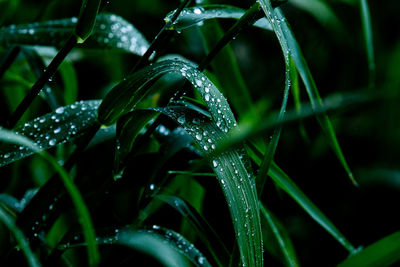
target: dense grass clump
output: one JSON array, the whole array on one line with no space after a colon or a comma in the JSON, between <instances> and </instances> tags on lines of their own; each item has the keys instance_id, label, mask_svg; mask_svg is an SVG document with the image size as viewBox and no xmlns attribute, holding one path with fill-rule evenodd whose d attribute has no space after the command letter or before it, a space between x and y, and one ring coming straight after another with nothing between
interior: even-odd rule
<instances>
[{"instance_id":1,"label":"dense grass clump","mask_svg":"<svg viewBox=\"0 0 400 267\"><path fill-rule=\"evenodd\" d=\"M388 1L380 5L362 0L325 0L183 1L142 0L138 1L9 1L0 1L0 130L0 265L5 266L251 266L388 266L400 260L400 242L395 204L399 200L397 152L400 148L397 100L400 81L397 67L400 50L389 24L397 18L396 1Z\"/></svg>"}]
</instances>

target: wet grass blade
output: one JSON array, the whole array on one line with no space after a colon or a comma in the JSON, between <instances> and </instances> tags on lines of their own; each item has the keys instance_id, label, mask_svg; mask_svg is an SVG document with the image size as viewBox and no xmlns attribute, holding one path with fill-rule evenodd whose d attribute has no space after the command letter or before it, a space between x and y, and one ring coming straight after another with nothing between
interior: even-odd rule
<instances>
[{"instance_id":1,"label":"wet grass blade","mask_svg":"<svg viewBox=\"0 0 400 267\"><path fill-rule=\"evenodd\" d=\"M40 150L45 150L55 146L58 144L66 142L72 138L76 137L83 133L88 128L96 123L96 111L101 101L95 100L83 101L67 106L58 108L53 112L37 118L30 122L26 123L20 127L16 128L15 131L18 135L25 136L33 140ZM35 151L23 146L11 145L2 145L0 148L0 167L8 164L25 157L32 155Z\"/></svg>"},{"instance_id":2,"label":"wet grass blade","mask_svg":"<svg viewBox=\"0 0 400 267\"><path fill-rule=\"evenodd\" d=\"M57 160L53 158L50 154L45 151L41 151L41 148L37 144L25 137L8 130L0 128L0 141L15 144L21 147L27 147L31 151L38 153L49 163L60 176L65 187L76 209L78 220L81 225L85 239L88 245L88 258L90 266L96 266L99 262L100 256L95 239L95 234L93 224L90 217L88 209L78 189L74 184L65 169L58 164Z\"/></svg>"},{"instance_id":3,"label":"wet grass blade","mask_svg":"<svg viewBox=\"0 0 400 267\"><path fill-rule=\"evenodd\" d=\"M261 229L256 190L254 180L247 171L241 159L242 155L236 150L232 149L224 152L219 155L209 159L210 164L215 172L228 204L230 210L238 244L242 263L248 266L262 266L262 252ZM158 110L171 118L184 128L191 136L206 156L215 148L215 144L221 141L226 135L225 131L219 127L216 123L211 122L208 117L191 110L184 107L169 107L165 108L159 108Z\"/></svg>"},{"instance_id":4,"label":"wet grass blade","mask_svg":"<svg viewBox=\"0 0 400 267\"><path fill-rule=\"evenodd\" d=\"M189 133L205 154L215 149L216 145L237 123L227 101L217 88L213 85L206 75L198 71L196 67L186 62L177 60L167 60L153 64L135 73L110 91L99 108L99 121L103 123L112 123L122 115L128 112L144 97L152 83L162 75L169 73L178 74L187 79L199 93L207 107L212 119L212 123L204 123L208 118L201 114L182 107L157 109L177 122ZM263 261L262 256L262 250L261 229L257 196L253 179L244 166L237 150L231 150L226 153L217 156L213 161L213 166L230 207L231 214L243 263L249 266L261 266Z\"/></svg>"},{"instance_id":5,"label":"wet grass blade","mask_svg":"<svg viewBox=\"0 0 400 267\"><path fill-rule=\"evenodd\" d=\"M317 87L306 62L303 56L300 48L293 34L285 17L279 8L273 9L270 0L258 0L274 30L278 39L285 57L291 57L296 65L298 71L304 83L313 108L316 109L323 106ZM334 152L354 185L358 185L357 184L344 156L329 118L326 114L322 114L317 117L323 131L327 137L330 144Z\"/></svg>"},{"instance_id":6,"label":"wet grass blade","mask_svg":"<svg viewBox=\"0 0 400 267\"><path fill-rule=\"evenodd\" d=\"M200 23L211 19L222 18L239 19L245 14L246 10L234 6L226 5L202 5L194 7L185 8L180 14L174 23L170 25L170 30L182 31L183 30L197 25ZM254 26L264 29L269 30L273 30L267 19L263 18L257 21ZM176 11L174 10L168 14L164 20L167 24Z\"/></svg>"},{"instance_id":7,"label":"wet grass blade","mask_svg":"<svg viewBox=\"0 0 400 267\"><path fill-rule=\"evenodd\" d=\"M352 255L337 266L341 267L346 267L361 266L365 267L380 266L391 266L400 260L400 232L396 232L381 239L377 241L363 249L359 252Z\"/></svg>"},{"instance_id":8,"label":"wet grass blade","mask_svg":"<svg viewBox=\"0 0 400 267\"><path fill-rule=\"evenodd\" d=\"M346 249L351 253L355 253L355 248L343 235L336 227L319 209L297 186L283 170L277 165L273 162L271 166L270 170L268 174L277 185L281 188L299 204L309 215L329 233ZM262 156L262 149L258 147L254 144L250 143L249 145L250 149L250 155L252 159L257 163L255 164L260 164Z\"/></svg>"},{"instance_id":9,"label":"wet grass blade","mask_svg":"<svg viewBox=\"0 0 400 267\"><path fill-rule=\"evenodd\" d=\"M268 209L261 202L260 204L260 208L262 216L266 219L271 230L276 239L279 246L286 262L286 266L290 266L294 267L296 266L300 266L300 265L297 259L293 245L286 233L281 230L278 225L276 219Z\"/></svg>"},{"instance_id":10,"label":"wet grass blade","mask_svg":"<svg viewBox=\"0 0 400 267\"><path fill-rule=\"evenodd\" d=\"M102 49L112 49L138 55L143 55L146 51L149 45L144 36L131 24L119 16L112 14L99 14L90 37L88 38L83 47L87 48ZM0 45L7 46L14 44L53 46L60 47L72 34L77 23L78 19L74 17L73 18L63 19L23 25L13 25L0 28Z\"/></svg>"},{"instance_id":11,"label":"wet grass blade","mask_svg":"<svg viewBox=\"0 0 400 267\"><path fill-rule=\"evenodd\" d=\"M33 267L37 267L41 266L41 265L35 255L32 251L29 245L29 243L27 239L24 235L22 231L17 227L14 220L11 216L7 214L5 210L0 206L0 220L13 234L18 244L21 248L27 260L29 266Z\"/></svg>"},{"instance_id":12,"label":"wet grass blade","mask_svg":"<svg viewBox=\"0 0 400 267\"><path fill-rule=\"evenodd\" d=\"M369 87L372 88L375 86L375 61L373 41L372 26L370 14L370 11L367 0L360 0L360 5L362 24L363 31L366 51L367 53L368 66L369 72Z\"/></svg>"}]
</instances>

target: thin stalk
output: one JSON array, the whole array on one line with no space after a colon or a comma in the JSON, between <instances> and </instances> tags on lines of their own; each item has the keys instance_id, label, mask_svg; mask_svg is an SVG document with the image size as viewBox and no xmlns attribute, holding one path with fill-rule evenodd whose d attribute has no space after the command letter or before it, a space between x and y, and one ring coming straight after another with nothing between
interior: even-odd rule
<instances>
[{"instance_id":1,"label":"thin stalk","mask_svg":"<svg viewBox=\"0 0 400 267\"><path fill-rule=\"evenodd\" d=\"M166 23L159 32L153 40L149 47L145 53L138 61L133 68L129 73L129 74L133 74L135 72L145 64L153 53L155 51L165 43L173 36L174 32L169 30L170 26L174 23L184 8L188 6L190 4L191 0L184 0L186 1L182 1L178 8L171 19L171 20Z\"/></svg>"},{"instance_id":2,"label":"thin stalk","mask_svg":"<svg viewBox=\"0 0 400 267\"><path fill-rule=\"evenodd\" d=\"M14 112L11 116L7 124L8 128L13 128L17 123L36 97L40 92L49 79L53 76L64 59L77 43L76 36L72 35L53 59L47 68L33 86L29 92L18 106Z\"/></svg>"},{"instance_id":3,"label":"thin stalk","mask_svg":"<svg viewBox=\"0 0 400 267\"><path fill-rule=\"evenodd\" d=\"M203 59L199 65L198 70L203 71L204 69L219 52L242 30L247 27L252 25L259 19L263 17L263 12L258 2L257 2L252 5L238 21L230 28L216 45L207 56Z\"/></svg>"}]
</instances>

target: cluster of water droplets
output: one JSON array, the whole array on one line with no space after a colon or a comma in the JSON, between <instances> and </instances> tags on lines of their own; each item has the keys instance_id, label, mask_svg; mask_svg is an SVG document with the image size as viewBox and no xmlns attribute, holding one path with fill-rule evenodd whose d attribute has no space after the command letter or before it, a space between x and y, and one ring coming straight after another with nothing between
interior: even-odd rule
<instances>
[{"instance_id":1,"label":"cluster of water droplets","mask_svg":"<svg viewBox=\"0 0 400 267\"><path fill-rule=\"evenodd\" d=\"M71 105L57 108L54 112L49 113L24 124L16 129L15 133L26 137L33 141L39 149L45 150L58 144L66 142L73 138L93 124L96 120L97 116L97 111L100 101L96 100L89 101L81 101ZM0 167L22 158L30 155L34 153L32 150L24 146L14 145L9 145L0 147Z\"/></svg>"},{"instance_id":2,"label":"cluster of water droplets","mask_svg":"<svg viewBox=\"0 0 400 267\"><path fill-rule=\"evenodd\" d=\"M182 30L196 25L201 26L204 21L209 19L222 18L228 18L239 19L245 14L245 10L237 7L231 6L197 6L183 9L177 18L171 26L170 29L177 30L178 32ZM270 30L272 29L269 23L266 18L262 18L255 23L254 26L265 29ZM168 14L164 19L166 23L169 23L172 19L177 9Z\"/></svg>"},{"instance_id":3,"label":"cluster of water droplets","mask_svg":"<svg viewBox=\"0 0 400 267\"><path fill-rule=\"evenodd\" d=\"M142 34L131 24L119 16L112 14L98 14L96 22L91 37L85 42L85 46L91 48L104 48L117 49L139 55L143 55L149 46L148 42ZM60 46L73 32L78 20L76 17L71 18L20 25L11 25L0 29L0 44L8 46L14 44L42 45L47 46Z\"/></svg>"}]
</instances>

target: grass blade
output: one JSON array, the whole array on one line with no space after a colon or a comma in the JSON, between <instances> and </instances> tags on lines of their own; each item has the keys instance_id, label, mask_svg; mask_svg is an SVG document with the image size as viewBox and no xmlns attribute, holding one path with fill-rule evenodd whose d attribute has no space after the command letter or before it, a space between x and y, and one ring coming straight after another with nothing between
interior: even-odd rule
<instances>
[{"instance_id":1,"label":"grass blade","mask_svg":"<svg viewBox=\"0 0 400 267\"><path fill-rule=\"evenodd\" d=\"M346 249L351 253L354 253L355 249L354 247L343 235L336 227L319 209L297 186L283 170L277 165L273 162L271 166L270 170L268 174L279 187L281 188L299 204L307 213L329 233ZM262 149L253 144L249 144L252 159L259 165L261 161Z\"/></svg>"},{"instance_id":2,"label":"grass blade","mask_svg":"<svg viewBox=\"0 0 400 267\"><path fill-rule=\"evenodd\" d=\"M279 8L273 9L270 0L258 0L274 30L278 39L285 57L291 57L293 60L304 83L313 108L317 109L323 105L314 80L303 56L300 48L293 34L285 17ZM353 184L357 186L357 184L344 156L339 144L329 117L325 114L322 114L317 117L322 129L327 137L332 148Z\"/></svg>"},{"instance_id":3,"label":"grass blade","mask_svg":"<svg viewBox=\"0 0 400 267\"><path fill-rule=\"evenodd\" d=\"M14 130L19 135L31 138L39 148L41 150L45 150L55 146L58 144L66 142L72 138L81 134L96 122L96 111L101 101L92 100L90 101L83 101L67 106L58 108L53 112L37 118L30 122L26 123L22 126ZM22 146L12 145L4 145L0 147L0 167L33 154L34 150Z\"/></svg>"},{"instance_id":4,"label":"grass blade","mask_svg":"<svg viewBox=\"0 0 400 267\"><path fill-rule=\"evenodd\" d=\"M368 246L361 251L352 255L347 259L340 263L338 266L342 267L359 266L367 267L378 266L390 266L400 260L400 232L396 232L381 239Z\"/></svg>"},{"instance_id":5,"label":"grass blade","mask_svg":"<svg viewBox=\"0 0 400 267\"><path fill-rule=\"evenodd\" d=\"M40 147L26 137L17 134L11 131L0 128L0 141L16 144L20 146L26 147L37 153L50 163L53 168L58 172L66 189L69 194L76 209L78 220L81 225L85 239L88 245L88 258L90 266L96 266L99 262L100 256L95 239L95 234L93 224L90 217L88 209L78 189L74 184L65 169L58 164L57 160L53 158L50 154L45 151L41 151Z\"/></svg>"},{"instance_id":6,"label":"grass blade","mask_svg":"<svg viewBox=\"0 0 400 267\"><path fill-rule=\"evenodd\" d=\"M99 14L91 35L85 42L83 48L112 49L137 55L143 55L146 51L149 45L144 36L131 24L119 16L112 14ZM53 46L60 47L65 41L72 34L77 23L77 18L73 18L63 19L23 25L16 25L0 28L0 45L7 46L14 44Z\"/></svg>"},{"instance_id":7,"label":"grass blade","mask_svg":"<svg viewBox=\"0 0 400 267\"><path fill-rule=\"evenodd\" d=\"M227 5L223 5L214 4L210 5L202 5L194 7L185 8L180 14L174 23L171 24L169 30L173 30L180 31L197 25L200 23L210 19L222 18L239 19L245 14L246 10L233 6ZM267 19L263 18L257 21L254 26L264 29L269 30L273 30ZM175 10L166 15L164 20L167 24L176 11Z\"/></svg>"},{"instance_id":8,"label":"grass blade","mask_svg":"<svg viewBox=\"0 0 400 267\"><path fill-rule=\"evenodd\" d=\"M29 246L29 243L27 239L24 235L22 231L17 227L13 218L5 212L1 206L0 207L0 220L13 234L16 240L21 248L27 259L28 265L32 267L37 267L41 266L41 265L32 251Z\"/></svg>"},{"instance_id":9,"label":"grass blade","mask_svg":"<svg viewBox=\"0 0 400 267\"><path fill-rule=\"evenodd\" d=\"M369 87L372 88L375 86L375 60L374 53L373 38L371 21L370 12L367 0L360 0L360 5L362 24L363 31L365 44L367 55L369 74Z\"/></svg>"}]
</instances>

